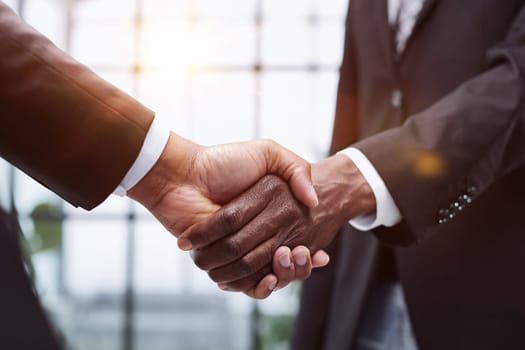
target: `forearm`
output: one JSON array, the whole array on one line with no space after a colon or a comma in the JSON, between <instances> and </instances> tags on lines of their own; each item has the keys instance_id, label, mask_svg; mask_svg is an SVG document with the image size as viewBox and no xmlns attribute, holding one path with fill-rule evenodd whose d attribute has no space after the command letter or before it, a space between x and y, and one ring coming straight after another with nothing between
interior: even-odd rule
<instances>
[{"instance_id":1,"label":"forearm","mask_svg":"<svg viewBox=\"0 0 525 350\"><path fill-rule=\"evenodd\" d=\"M369 184L350 158L342 154L338 154L313 165L312 170L313 182L319 197L320 205L311 212L315 222L327 220L335 223L337 228L355 217L374 214L376 210L376 199L372 190Z\"/></svg>"},{"instance_id":2,"label":"forearm","mask_svg":"<svg viewBox=\"0 0 525 350\"><path fill-rule=\"evenodd\" d=\"M90 209L102 201L117 187L136 157L153 118L153 113L128 96L101 79L88 69L60 50L44 37L24 23L4 4L0 3L0 83L0 113L2 125L0 129L0 155L75 205Z\"/></svg>"},{"instance_id":3,"label":"forearm","mask_svg":"<svg viewBox=\"0 0 525 350\"><path fill-rule=\"evenodd\" d=\"M191 169L193 165L192 161L201 148L200 146L187 140L172 132L169 136L168 142L161 154L159 159L147 174L134 186L128 191L127 195L131 198L140 203L150 211L154 212L164 198L167 193L175 191L179 187L194 181L190 176Z\"/></svg>"},{"instance_id":4,"label":"forearm","mask_svg":"<svg viewBox=\"0 0 525 350\"><path fill-rule=\"evenodd\" d=\"M355 145L370 159L389 188L404 218L405 231L411 232L411 242L417 242L444 227L493 183L525 164L525 119L525 29L525 9L522 9L508 35L507 39L488 53L488 70L470 80L423 112L412 117L402 126L368 138Z\"/></svg>"}]
</instances>

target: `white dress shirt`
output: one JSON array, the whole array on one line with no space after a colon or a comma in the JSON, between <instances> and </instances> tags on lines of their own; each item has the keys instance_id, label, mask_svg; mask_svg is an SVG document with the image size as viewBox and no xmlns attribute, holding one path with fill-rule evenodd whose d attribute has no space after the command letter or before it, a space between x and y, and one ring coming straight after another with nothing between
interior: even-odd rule
<instances>
[{"instance_id":1,"label":"white dress shirt","mask_svg":"<svg viewBox=\"0 0 525 350\"><path fill-rule=\"evenodd\" d=\"M349 157L368 182L374 194L376 201L376 210L374 214L355 218L348 222L358 230L367 231L382 226L392 227L401 221L401 214L383 180L374 167L364 154L357 149L350 147L338 153ZM155 118L148 132L140 152L136 160L121 183L113 193L122 197L148 173L159 158L168 141L169 129L163 128L157 118ZM388 0L388 17L391 25L398 25L398 31L396 37L396 45L398 52L402 52L412 31L425 0Z\"/></svg>"},{"instance_id":2,"label":"white dress shirt","mask_svg":"<svg viewBox=\"0 0 525 350\"><path fill-rule=\"evenodd\" d=\"M160 157L167 144L170 133L169 128L163 126L157 117L155 117L149 129L137 158L118 187L112 193L122 197L126 196L128 190L135 186L153 167Z\"/></svg>"}]
</instances>

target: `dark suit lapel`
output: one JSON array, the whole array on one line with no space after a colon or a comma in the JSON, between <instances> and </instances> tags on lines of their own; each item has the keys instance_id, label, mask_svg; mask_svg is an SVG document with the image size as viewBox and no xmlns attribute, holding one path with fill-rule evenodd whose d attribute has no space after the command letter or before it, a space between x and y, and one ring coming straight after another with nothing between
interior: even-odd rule
<instances>
[{"instance_id":1,"label":"dark suit lapel","mask_svg":"<svg viewBox=\"0 0 525 350\"><path fill-rule=\"evenodd\" d=\"M368 1L371 6L370 13L373 13L373 17L378 31L379 45L381 46L381 50L386 59L386 61L391 63L392 72L396 70L395 66L398 58L396 58L395 41L395 36L392 31L389 21L388 14L388 0L380 0L376 1ZM417 32L428 18L439 2L439 0L426 0L416 22L411 36L408 38L405 49L409 46L412 39L417 33Z\"/></svg>"},{"instance_id":2,"label":"dark suit lapel","mask_svg":"<svg viewBox=\"0 0 525 350\"><path fill-rule=\"evenodd\" d=\"M393 71L395 67L394 66L394 46L391 29L388 16L388 0L382 0L374 1L366 0L370 6L369 10L373 15L374 20L378 33L378 44L380 45L381 51L385 58L385 61L391 65L390 69Z\"/></svg>"},{"instance_id":3,"label":"dark suit lapel","mask_svg":"<svg viewBox=\"0 0 525 350\"><path fill-rule=\"evenodd\" d=\"M408 46L409 46L412 39L417 33L418 31L424 23L428 18L439 2L439 0L426 0L414 26L412 33L408 39L406 44L405 51Z\"/></svg>"}]
</instances>

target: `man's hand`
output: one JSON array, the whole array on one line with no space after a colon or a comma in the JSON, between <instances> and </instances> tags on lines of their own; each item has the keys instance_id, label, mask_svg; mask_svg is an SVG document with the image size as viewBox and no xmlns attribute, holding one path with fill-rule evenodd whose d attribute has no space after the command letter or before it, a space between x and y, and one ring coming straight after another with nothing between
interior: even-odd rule
<instances>
[{"instance_id":1,"label":"man's hand","mask_svg":"<svg viewBox=\"0 0 525 350\"><path fill-rule=\"evenodd\" d=\"M133 198L150 210L169 231L177 236L190 226L204 219L251 186L266 174L276 174L289 183L295 196L308 207L315 207L318 203L317 196L311 182L310 164L298 156L273 142L265 140L208 147L203 147L192 143L176 135L172 134L160 159L150 172L133 188L128 193L129 197ZM187 240L178 243L186 249L191 249Z\"/></svg>"},{"instance_id":2,"label":"man's hand","mask_svg":"<svg viewBox=\"0 0 525 350\"><path fill-rule=\"evenodd\" d=\"M226 205L207 220L193 226L181 235L181 240L191 242L195 262L200 268L209 272L210 277L224 289L232 291L242 291L252 296L259 297L267 296L266 290L260 285L273 286L273 282L267 275L276 270L280 281L278 287L290 281L291 273L285 274L279 265L277 249L283 245L293 249L302 245L310 249L314 253L328 245L342 225L353 217L370 213L375 210L375 200L372 191L366 181L350 159L343 155L337 155L314 165L311 169L315 188L320 200L320 206L310 209L302 205L295 199L286 183L277 177L268 176L259 181L255 186L232 202ZM292 261L294 267L300 266L304 259Z\"/></svg>"}]
</instances>

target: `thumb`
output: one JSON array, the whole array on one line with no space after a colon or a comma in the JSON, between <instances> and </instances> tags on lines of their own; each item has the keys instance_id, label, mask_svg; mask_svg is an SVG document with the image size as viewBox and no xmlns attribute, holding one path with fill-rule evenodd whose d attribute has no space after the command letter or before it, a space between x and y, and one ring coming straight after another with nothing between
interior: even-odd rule
<instances>
[{"instance_id":1,"label":"thumb","mask_svg":"<svg viewBox=\"0 0 525 350\"><path fill-rule=\"evenodd\" d=\"M276 174L288 182L295 197L305 205L311 208L316 207L319 203L317 195L313 186L311 175L311 167L310 163L272 140L263 140L264 153L268 172Z\"/></svg>"}]
</instances>

